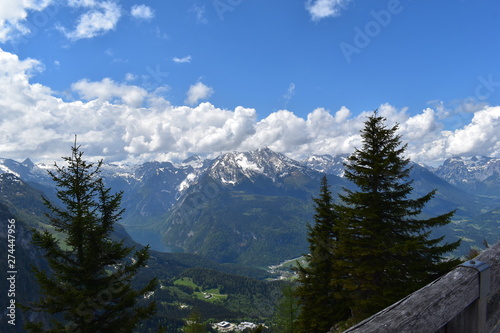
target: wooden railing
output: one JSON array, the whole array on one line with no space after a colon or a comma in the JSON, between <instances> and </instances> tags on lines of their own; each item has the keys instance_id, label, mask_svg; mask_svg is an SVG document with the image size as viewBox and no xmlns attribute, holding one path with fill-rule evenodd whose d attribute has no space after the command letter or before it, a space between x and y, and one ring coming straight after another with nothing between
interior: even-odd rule
<instances>
[{"instance_id":1,"label":"wooden railing","mask_svg":"<svg viewBox=\"0 0 500 333\"><path fill-rule=\"evenodd\" d=\"M370 333L374 332L395 333L493 333L500 332L500 242L486 250L472 260L464 263L445 275L378 313L343 332L345 333Z\"/></svg>"}]
</instances>

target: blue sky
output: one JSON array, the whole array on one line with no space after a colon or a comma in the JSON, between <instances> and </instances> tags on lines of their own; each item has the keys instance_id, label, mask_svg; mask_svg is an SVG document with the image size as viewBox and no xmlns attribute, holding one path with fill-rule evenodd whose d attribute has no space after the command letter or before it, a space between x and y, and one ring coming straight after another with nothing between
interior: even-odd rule
<instances>
[{"instance_id":1,"label":"blue sky","mask_svg":"<svg viewBox=\"0 0 500 333\"><path fill-rule=\"evenodd\" d=\"M4 67L0 80L7 87L0 103L4 115L0 123L0 157L44 159L58 158L76 132L91 155L114 161L136 161L152 159L178 159L194 154L213 156L225 151L251 149L266 146L298 158L314 153L347 153L359 144L359 132L366 113L378 107L389 121L401 123L402 138L409 142L409 155L416 160L432 164L452 155L499 155L500 81L500 2L492 0L419 1L403 0L195 0L170 1L110 0L5 0L0 5L0 60Z\"/></svg>"}]
</instances>

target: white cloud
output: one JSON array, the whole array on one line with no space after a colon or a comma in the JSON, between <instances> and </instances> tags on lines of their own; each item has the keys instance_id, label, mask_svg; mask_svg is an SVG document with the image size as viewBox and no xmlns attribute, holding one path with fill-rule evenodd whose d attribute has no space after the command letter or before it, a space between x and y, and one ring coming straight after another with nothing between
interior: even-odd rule
<instances>
[{"instance_id":1,"label":"white cloud","mask_svg":"<svg viewBox=\"0 0 500 333\"><path fill-rule=\"evenodd\" d=\"M189 63L191 62L191 58L193 58L189 55L187 56L186 56L182 58L174 57L172 60L176 63Z\"/></svg>"},{"instance_id":2,"label":"white cloud","mask_svg":"<svg viewBox=\"0 0 500 333\"><path fill-rule=\"evenodd\" d=\"M267 117L259 122L255 126L255 134L247 138L244 144L245 150L255 149L263 147L268 147L274 150L288 153L294 147L299 147L305 144L309 141L309 134L306 128L306 121L287 110L280 110L271 114Z\"/></svg>"},{"instance_id":3,"label":"white cloud","mask_svg":"<svg viewBox=\"0 0 500 333\"><path fill-rule=\"evenodd\" d=\"M97 5L98 1L96 0L68 0L68 6L73 7L93 7Z\"/></svg>"},{"instance_id":4,"label":"white cloud","mask_svg":"<svg viewBox=\"0 0 500 333\"><path fill-rule=\"evenodd\" d=\"M193 105L197 104L200 100L208 99L214 92L213 88L207 86L201 82L198 82L197 84L191 85L187 93L186 92L187 97L185 101L188 105Z\"/></svg>"},{"instance_id":5,"label":"white cloud","mask_svg":"<svg viewBox=\"0 0 500 333\"><path fill-rule=\"evenodd\" d=\"M31 59L20 60L16 55L0 50L0 149L0 157L21 160L28 157L38 160L58 161L62 155L66 157L75 133L89 158L104 158L107 162L118 161L170 160L174 158L185 158L192 154L213 157L222 152L236 150L243 151L266 146L295 158L301 158L311 154L331 154L350 153L361 144L359 132L370 112L354 115L346 106L332 112L322 108L311 111L305 119L288 110L280 110L258 120L256 110L239 106L232 110L221 109L207 102L194 106L173 106L158 93L150 92L133 85L115 82L106 78L96 82L81 80L73 84L72 89L85 100L68 102L56 97L49 87L30 82L31 73L38 71L42 67L39 61ZM408 142L407 155L417 162L436 164L453 155L483 155L500 157L500 106L484 108L473 113L473 118L469 123L453 131L443 129L443 116L437 110L430 108L412 114L405 108L399 109L389 104L379 106L379 114L388 119L388 126L399 122L403 142ZM205 91L193 100L209 95Z\"/></svg>"},{"instance_id":6,"label":"white cloud","mask_svg":"<svg viewBox=\"0 0 500 333\"><path fill-rule=\"evenodd\" d=\"M340 15L341 11L352 1L350 0L307 0L306 4L306 8L310 15L313 21L318 21L324 18L332 17L336 17Z\"/></svg>"},{"instance_id":7,"label":"white cloud","mask_svg":"<svg viewBox=\"0 0 500 333\"><path fill-rule=\"evenodd\" d=\"M421 113L407 119L401 126L401 131L404 136L407 140L416 141L422 140L429 135L437 130L443 128L438 123L436 113L433 109L427 108Z\"/></svg>"},{"instance_id":8,"label":"white cloud","mask_svg":"<svg viewBox=\"0 0 500 333\"><path fill-rule=\"evenodd\" d=\"M124 140L129 143L123 148L126 152L142 156L142 158L156 158L167 152L185 157L186 152L199 153L206 153L225 151L238 147L243 140L254 132L256 114L255 110L238 107L233 111L219 109L208 103L202 103L196 107L192 108L184 106L180 107L169 107L165 109L153 109L143 110L141 121L126 121Z\"/></svg>"},{"instance_id":9,"label":"white cloud","mask_svg":"<svg viewBox=\"0 0 500 333\"><path fill-rule=\"evenodd\" d=\"M21 35L29 34L31 31L27 23L28 11L42 11L52 3L52 0L25 0L21 1L17 0L2 0L0 3L0 42L4 43L13 39Z\"/></svg>"},{"instance_id":10,"label":"white cloud","mask_svg":"<svg viewBox=\"0 0 500 333\"><path fill-rule=\"evenodd\" d=\"M453 155L466 155L470 154L485 155L498 154L500 147L500 106L495 107L489 107L475 113L471 123L467 125L462 129L458 129L451 133L447 138L447 144L446 153Z\"/></svg>"},{"instance_id":11,"label":"white cloud","mask_svg":"<svg viewBox=\"0 0 500 333\"><path fill-rule=\"evenodd\" d=\"M131 11L131 15L135 18L137 19L150 20L154 17L154 12L150 7L143 4L141 5L136 5L132 6Z\"/></svg>"},{"instance_id":12,"label":"white cloud","mask_svg":"<svg viewBox=\"0 0 500 333\"><path fill-rule=\"evenodd\" d=\"M335 116L335 120L337 123L341 123L345 121L351 114L350 110L344 106L342 106L340 110L336 112Z\"/></svg>"},{"instance_id":13,"label":"white cloud","mask_svg":"<svg viewBox=\"0 0 500 333\"><path fill-rule=\"evenodd\" d=\"M76 28L70 32L61 26L60 29L68 39L75 41L76 40L96 37L116 28L116 26L121 16L121 8L117 3L110 1L105 1L99 2L92 0L71 0L68 5L75 7L82 7L88 10L78 18Z\"/></svg>"},{"instance_id":14,"label":"white cloud","mask_svg":"<svg viewBox=\"0 0 500 333\"><path fill-rule=\"evenodd\" d=\"M80 80L72 85L72 89L80 94L81 97L88 100L95 99L99 99L107 101L112 101L113 98L118 98L128 105L136 107L140 107L147 95L147 91L144 89L136 86L120 84L116 83L109 78L105 78L99 82L91 82L86 79Z\"/></svg>"}]
</instances>

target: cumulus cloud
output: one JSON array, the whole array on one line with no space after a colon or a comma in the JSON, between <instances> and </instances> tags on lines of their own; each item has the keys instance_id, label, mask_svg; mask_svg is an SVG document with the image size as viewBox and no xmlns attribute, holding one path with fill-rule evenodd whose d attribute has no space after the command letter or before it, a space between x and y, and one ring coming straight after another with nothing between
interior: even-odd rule
<instances>
[{"instance_id":1,"label":"cumulus cloud","mask_svg":"<svg viewBox=\"0 0 500 333\"><path fill-rule=\"evenodd\" d=\"M342 11L352 0L308 0L306 3L306 8L310 15L313 21L318 21L324 18L332 17L336 17L340 15Z\"/></svg>"},{"instance_id":2,"label":"cumulus cloud","mask_svg":"<svg viewBox=\"0 0 500 333\"><path fill-rule=\"evenodd\" d=\"M291 147L300 147L309 141L309 134L306 130L306 121L287 110L280 110L269 115L269 116L255 124L255 134L247 138L243 144L244 150L254 149L266 146L274 150L288 153Z\"/></svg>"},{"instance_id":3,"label":"cumulus cloud","mask_svg":"<svg viewBox=\"0 0 500 333\"><path fill-rule=\"evenodd\" d=\"M191 56L189 55L182 58L176 57L175 56L172 60L176 63L190 63L191 61Z\"/></svg>"},{"instance_id":4,"label":"cumulus cloud","mask_svg":"<svg viewBox=\"0 0 500 333\"><path fill-rule=\"evenodd\" d=\"M500 147L500 107L489 107L475 113L471 123L467 125L462 129L458 129L451 133L446 138L448 142L446 153L454 155L467 155L471 153L482 155L488 155L494 152L498 152Z\"/></svg>"},{"instance_id":5,"label":"cumulus cloud","mask_svg":"<svg viewBox=\"0 0 500 333\"><path fill-rule=\"evenodd\" d=\"M147 20L151 20L154 16L154 12L150 7L143 4L141 5L136 5L132 6L131 10L131 14L134 18L138 19Z\"/></svg>"},{"instance_id":6,"label":"cumulus cloud","mask_svg":"<svg viewBox=\"0 0 500 333\"><path fill-rule=\"evenodd\" d=\"M0 3L0 42L4 43L13 39L18 36L27 34L31 32L27 20L28 12L33 11L41 11L48 7L52 2L52 0L26 0L22 1L16 0L2 0Z\"/></svg>"},{"instance_id":7,"label":"cumulus cloud","mask_svg":"<svg viewBox=\"0 0 500 333\"><path fill-rule=\"evenodd\" d=\"M193 105L197 104L200 100L203 100L209 98L214 92L213 88L207 86L201 82L197 82L196 84L191 85L187 93L186 94L187 96L185 102L189 105Z\"/></svg>"},{"instance_id":8,"label":"cumulus cloud","mask_svg":"<svg viewBox=\"0 0 500 333\"><path fill-rule=\"evenodd\" d=\"M91 38L101 35L111 30L114 30L121 16L121 8L117 3L110 1L104 1L100 2L93 0L70 0L69 5L73 7L82 7L87 11L78 18L76 26L74 30L68 31L66 28L60 27L60 29L68 39L75 41L75 40Z\"/></svg>"},{"instance_id":9,"label":"cumulus cloud","mask_svg":"<svg viewBox=\"0 0 500 333\"><path fill-rule=\"evenodd\" d=\"M410 117L400 126L403 134L407 140L415 141L419 141L424 139L424 138L437 130L443 128L438 123L436 113L433 109L428 108L424 110L423 109L423 113Z\"/></svg>"},{"instance_id":10,"label":"cumulus cloud","mask_svg":"<svg viewBox=\"0 0 500 333\"><path fill-rule=\"evenodd\" d=\"M135 86L116 83L112 80L108 78L105 78L98 82L91 82L86 79L80 80L72 85L72 89L80 94L81 97L88 100L95 99L99 99L107 101L112 101L114 97L119 99L130 106L139 107L143 104L144 99L147 95L147 91L145 89Z\"/></svg>"},{"instance_id":11,"label":"cumulus cloud","mask_svg":"<svg viewBox=\"0 0 500 333\"><path fill-rule=\"evenodd\" d=\"M116 82L106 78L96 82L81 80L73 84L72 89L84 100L66 101L55 96L51 88L31 82L31 75L42 68L40 62L32 59L19 59L16 55L0 50L0 125L0 157L21 160L28 157L38 160L54 161L67 154L75 133L89 158L104 158L107 162L120 161L137 162L149 160L169 160L185 158L193 154L209 157L214 157L225 151L243 151L265 147L284 153L293 158L299 159L312 154L332 154L351 153L355 147L361 147L359 132L371 110L355 116L346 106L334 111L319 108L313 110L303 119L289 110L278 110L259 120L256 110L239 106L232 110L222 109L207 102L194 106L173 106L160 95L129 84ZM397 108L389 104L383 104L378 108L379 114L387 118L389 127L397 122L404 142L408 142L407 155L415 161L436 164L453 155L471 155L475 154L500 157L500 106L486 107L473 113L471 121L458 129L444 130L442 114L432 108L410 113L407 108Z\"/></svg>"}]
</instances>

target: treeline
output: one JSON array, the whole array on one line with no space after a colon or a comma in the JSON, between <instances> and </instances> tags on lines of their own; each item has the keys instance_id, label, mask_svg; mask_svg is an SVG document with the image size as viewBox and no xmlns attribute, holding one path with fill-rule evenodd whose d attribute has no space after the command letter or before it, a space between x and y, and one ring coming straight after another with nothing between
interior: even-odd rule
<instances>
[{"instance_id":1,"label":"treeline","mask_svg":"<svg viewBox=\"0 0 500 333\"><path fill-rule=\"evenodd\" d=\"M157 308L155 316L148 320L144 321L141 327L141 331L156 327L159 323L164 327L168 327L167 332L180 332L180 329L186 325L186 319L195 312L202 322L218 322L224 320L237 322L245 320L259 322L270 322L275 313L276 306L282 297L282 290L283 282L257 280L249 277L227 273L207 268L198 267L184 270L181 274L172 279L161 281L160 285L148 301L155 301ZM204 300L194 294L211 289L218 289L220 293L227 296L216 301ZM197 286L174 284L174 281L181 278L188 278Z\"/></svg>"},{"instance_id":2,"label":"treeline","mask_svg":"<svg viewBox=\"0 0 500 333\"><path fill-rule=\"evenodd\" d=\"M282 297L282 289L285 282L277 281L261 281L243 276L233 275L208 269L198 268L192 268L184 272L181 276L191 278L193 282L203 290L212 289L219 289L220 293L229 296L220 302L226 309L230 309L241 314L239 318L258 319L269 319L273 317L277 305Z\"/></svg>"},{"instance_id":3,"label":"treeline","mask_svg":"<svg viewBox=\"0 0 500 333\"><path fill-rule=\"evenodd\" d=\"M205 290L208 289L218 288L222 294L240 294L245 295L249 293L269 295L279 288L281 284L278 282L267 282L258 280L244 276L224 273L224 272L209 269L199 268L192 268L185 271L179 276L183 277L187 277L191 278L193 282Z\"/></svg>"},{"instance_id":4,"label":"treeline","mask_svg":"<svg viewBox=\"0 0 500 333\"><path fill-rule=\"evenodd\" d=\"M202 300L192 296L190 292L185 292L177 287L169 286L159 290L152 296L151 300L155 300L157 305L157 310L155 316L149 320L144 321L145 327L159 327L158 323L165 327L169 327L166 332L180 332L180 329L185 326L187 318L194 312L198 313L201 318L205 321L217 322L224 320L233 320L241 318L245 315L228 307L223 304L213 303Z\"/></svg>"},{"instance_id":5,"label":"treeline","mask_svg":"<svg viewBox=\"0 0 500 333\"><path fill-rule=\"evenodd\" d=\"M151 256L149 260L147 269L140 270L135 278L135 283L139 285L147 280L152 276L156 276L158 280L167 281L171 280L179 276L184 272L194 267L209 269L216 271L220 271L230 275L239 275L248 277L259 280L264 280L273 276L265 270L261 269L244 266L239 264L227 263L223 264L210 260L198 255L189 253L166 253L151 251Z\"/></svg>"}]
</instances>

